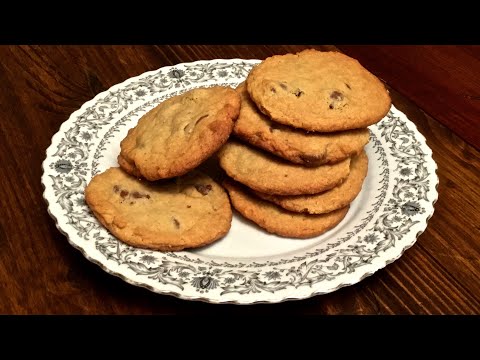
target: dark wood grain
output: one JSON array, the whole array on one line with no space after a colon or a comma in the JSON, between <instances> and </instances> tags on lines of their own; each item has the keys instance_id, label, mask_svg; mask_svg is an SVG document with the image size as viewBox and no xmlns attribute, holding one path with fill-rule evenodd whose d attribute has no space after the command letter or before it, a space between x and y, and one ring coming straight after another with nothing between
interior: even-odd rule
<instances>
[{"instance_id":1,"label":"dark wood grain","mask_svg":"<svg viewBox=\"0 0 480 360\"><path fill-rule=\"evenodd\" d=\"M390 86L394 104L408 115L426 138L438 165L439 197L434 215L416 244L397 261L359 283L328 294L301 301L254 306L215 305L187 301L160 295L130 285L106 273L81 255L56 228L46 209L40 178L42 173L41 164L52 137L70 114L98 93L132 76L167 65L203 59L228 58L264 58L272 55L298 51L310 47L329 50L333 47L307 46L4 46L0 47L0 176L2 189L0 199L0 314L200 314L205 313L230 314L480 314L480 192L478 187L480 163L478 128L480 81L480 47L341 47L345 52L358 57L361 62Z\"/></svg>"},{"instance_id":2,"label":"dark wood grain","mask_svg":"<svg viewBox=\"0 0 480 360\"><path fill-rule=\"evenodd\" d=\"M356 58L366 67L382 79L387 79L390 86L394 88L407 98L414 99L416 104L427 113L446 126L472 145L480 150L480 132L478 116L480 112L480 46L349 46L343 45L338 48L348 55Z\"/></svg>"}]
</instances>

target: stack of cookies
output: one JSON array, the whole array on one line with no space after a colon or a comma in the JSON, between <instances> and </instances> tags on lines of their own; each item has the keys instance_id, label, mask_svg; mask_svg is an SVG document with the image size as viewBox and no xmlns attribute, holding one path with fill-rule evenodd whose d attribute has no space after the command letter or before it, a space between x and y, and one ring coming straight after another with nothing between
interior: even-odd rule
<instances>
[{"instance_id":1,"label":"stack of cookies","mask_svg":"<svg viewBox=\"0 0 480 360\"><path fill-rule=\"evenodd\" d=\"M369 141L368 126L381 120L390 108L390 98L383 84L355 60L339 53L308 51L268 58L252 70L246 81L236 89L218 86L194 89L166 100L143 116L120 143L119 167L113 167L94 177L85 189L85 200L95 216L116 237L129 245L166 251L173 251L203 246L221 238L230 230L232 218L231 203L243 215L268 231L282 236L303 238L318 235L337 225L345 216L351 203L359 193L367 173L368 160L363 148ZM210 177L196 169L218 151L219 163L228 176L223 182L224 189ZM237 139L230 139L232 131Z\"/></svg>"},{"instance_id":2,"label":"stack of cookies","mask_svg":"<svg viewBox=\"0 0 480 360\"><path fill-rule=\"evenodd\" d=\"M236 89L242 100L240 114L232 131L238 140L230 140L219 152L220 165L229 177L222 183L229 193L233 206L244 216L268 231L282 236L304 238L321 234L337 225L345 216L351 203L359 193L367 173L368 161L364 148L369 140L368 126L380 121L387 113L391 105L391 99L383 84L355 60L341 53L307 50L297 54L290 54L268 58L253 69L245 82Z\"/></svg>"},{"instance_id":3,"label":"stack of cookies","mask_svg":"<svg viewBox=\"0 0 480 360\"><path fill-rule=\"evenodd\" d=\"M94 177L85 189L85 198L94 215L115 236L126 243L135 246L165 251L173 251L203 246L223 237L231 229L232 211L228 196L223 188L210 177L195 169L225 144L231 133L240 109L240 97L233 88L216 86L209 88L198 88L168 99L144 115L121 142L118 158L119 167L113 167Z\"/></svg>"}]
</instances>

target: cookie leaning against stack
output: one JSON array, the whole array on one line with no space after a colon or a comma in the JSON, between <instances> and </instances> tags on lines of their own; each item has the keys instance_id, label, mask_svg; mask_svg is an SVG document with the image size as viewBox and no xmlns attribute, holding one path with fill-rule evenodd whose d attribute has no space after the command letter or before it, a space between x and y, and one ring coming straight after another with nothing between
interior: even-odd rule
<instances>
[{"instance_id":1,"label":"cookie leaning against stack","mask_svg":"<svg viewBox=\"0 0 480 360\"><path fill-rule=\"evenodd\" d=\"M232 88L216 86L217 87L194 89L186 92L181 95L172 97L152 109L139 120L137 126L130 130L121 143L121 150L118 160L119 164L127 173L153 181L182 175L198 166L215 152L227 141L233 128L234 122L238 116L240 107L240 97Z\"/></svg>"},{"instance_id":2,"label":"cookie leaning against stack","mask_svg":"<svg viewBox=\"0 0 480 360\"><path fill-rule=\"evenodd\" d=\"M240 183L227 179L224 183L234 206L240 213L268 231L282 236L307 237L318 235L337 225L344 217L350 204L359 194L368 170L368 159L363 149L369 139L369 132L366 127L381 120L389 110L391 102L388 92L380 81L360 65L357 61L339 53L306 50L297 54L289 54L268 58L251 70L246 82L237 88L242 100L241 110L233 131L234 135L243 140L245 144L229 141L219 153L220 164L227 174ZM269 220L267 214L271 214L273 218Z\"/></svg>"},{"instance_id":3,"label":"cookie leaning against stack","mask_svg":"<svg viewBox=\"0 0 480 360\"><path fill-rule=\"evenodd\" d=\"M95 216L117 238L130 245L164 251L174 251L203 246L219 239L229 231L232 218L231 206L226 191L209 177L193 170L223 145L229 137L240 108L240 97L232 88L215 86L210 88L198 88L173 97L163 102L143 116L122 141L118 161L121 168L111 168L93 178L85 189L85 199ZM170 179L160 182L149 182L160 179Z\"/></svg>"}]
</instances>

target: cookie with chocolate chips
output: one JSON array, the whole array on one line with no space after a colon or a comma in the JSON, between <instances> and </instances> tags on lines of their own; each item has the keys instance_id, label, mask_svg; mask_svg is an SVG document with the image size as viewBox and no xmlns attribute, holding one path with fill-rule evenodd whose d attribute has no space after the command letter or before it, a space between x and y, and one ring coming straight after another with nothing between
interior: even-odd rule
<instances>
[{"instance_id":1,"label":"cookie with chocolate chips","mask_svg":"<svg viewBox=\"0 0 480 360\"><path fill-rule=\"evenodd\" d=\"M330 212L344 207L350 204L357 196L360 192L368 170L368 158L364 151L359 155L351 158L350 173L346 180L339 185L328 191L317 194L310 195L284 196L272 195L256 192L254 193L261 198L272 202L287 210L295 212L314 214L320 214Z\"/></svg>"},{"instance_id":2,"label":"cookie with chocolate chips","mask_svg":"<svg viewBox=\"0 0 480 360\"><path fill-rule=\"evenodd\" d=\"M247 89L252 99L260 110L276 122L311 131L328 132L340 131L367 127L381 120L389 111L391 104L391 100L387 90L381 81L367 70L356 60L338 52L322 52L310 49L296 54L279 55L268 58L253 68L247 79Z\"/></svg>"},{"instance_id":3,"label":"cookie with chocolate chips","mask_svg":"<svg viewBox=\"0 0 480 360\"><path fill-rule=\"evenodd\" d=\"M251 193L247 188L236 182L230 179L227 179L221 184L227 189L234 208L241 214L267 231L284 237L301 238L307 238L317 236L322 234L339 224L348 212L349 206L325 214L317 215L313 215L291 212L284 209L270 202L262 200Z\"/></svg>"},{"instance_id":4,"label":"cookie with chocolate chips","mask_svg":"<svg viewBox=\"0 0 480 360\"><path fill-rule=\"evenodd\" d=\"M331 133L321 133L309 132L282 125L269 119L266 115L262 114L250 98L246 88L246 83L241 83L237 89L241 97L241 105L240 114L234 126L233 134L249 143L292 162L306 166L317 166L323 164L337 162L360 153L369 140L369 132L367 128Z\"/></svg>"},{"instance_id":5,"label":"cookie with chocolate chips","mask_svg":"<svg viewBox=\"0 0 480 360\"><path fill-rule=\"evenodd\" d=\"M214 86L209 88L200 88L194 89L164 101L140 118L137 125L129 131L127 135L120 143L121 151L118 157L118 163L127 173L153 181L180 176L197 167L215 152L227 141L240 110L240 98L236 91L229 87Z\"/></svg>"},{"instance_id":6,"label":"cookie with chocolate chips","mask_svg":"<svg viewBox=\"0 0 480 360\"><path fill-rule=\"evenodd\" d=\"M291 163L268 153L235 141L228 141L218 153L220 166L224 169L229 176L253 189L267 194L288 195L314 194L331 189L341 183L349 174L350 157L335 164L328 164L315 167L306 167Z\"/></svg>"},{"instance_id":7,"label":"cookie with chocolate chips","mask_svg":"<svg viewBox=\"0 0 480 360\"><path fill-rule=\"evenodd\" d=\"M113 167L92 178L85 190L85 196L86 202L100 223L121 241L133 246L164 251L173 251L204 246L221 238L229 231L232 219L232 212L228 197L224 189L209 177L196 171L175 179L167 180L160 182L150 182L138 179L127 174L118 167Z\"/></svg>"}]
</instances>

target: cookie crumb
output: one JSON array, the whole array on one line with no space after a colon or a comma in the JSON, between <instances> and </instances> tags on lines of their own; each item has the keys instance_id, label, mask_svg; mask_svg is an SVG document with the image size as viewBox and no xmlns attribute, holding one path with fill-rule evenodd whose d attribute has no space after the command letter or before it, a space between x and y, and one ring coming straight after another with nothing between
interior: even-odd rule
<instances>
[{"instance_id":1,"label":"cookie crumb","mask_svg":"<svg viewBox=\"0 0 480 360\"><path fill-rule=\"evenodd\" d=\"M269 128L269 130L272 134L274 131L275 130L279 130L281 127L277 124L272 124Z\"/></svg>"}]
</instances>

